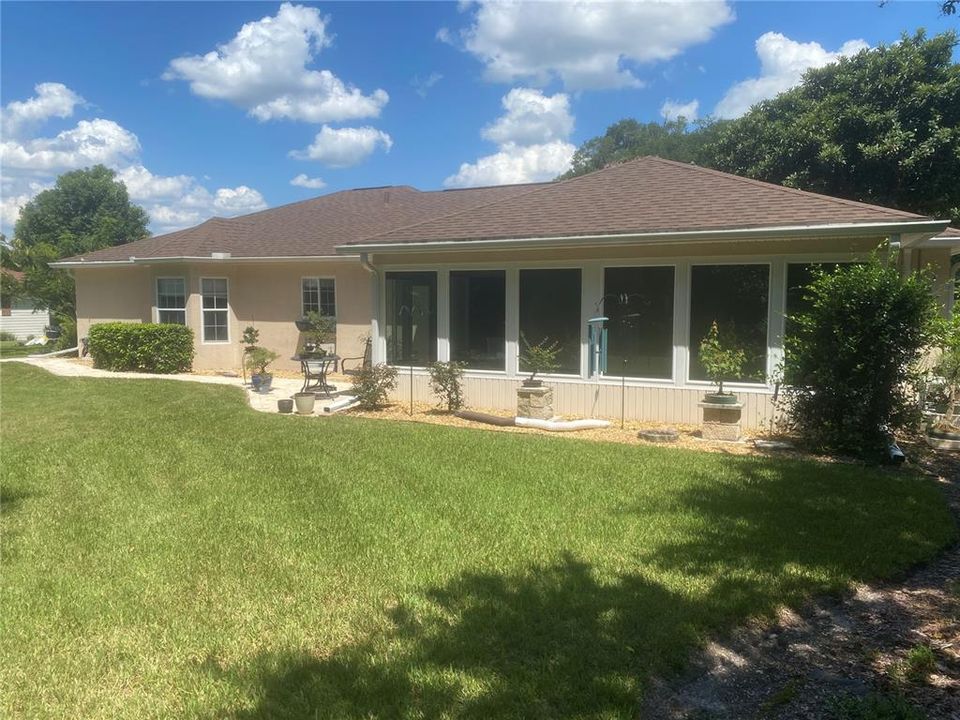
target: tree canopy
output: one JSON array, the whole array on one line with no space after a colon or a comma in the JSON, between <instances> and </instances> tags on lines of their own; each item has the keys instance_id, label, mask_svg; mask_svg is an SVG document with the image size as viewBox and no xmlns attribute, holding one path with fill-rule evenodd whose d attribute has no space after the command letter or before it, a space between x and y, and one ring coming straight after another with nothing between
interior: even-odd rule
<instances>
[{"instance_id":1,"label":"tree canopy","mask_svg":"<svg viewBox=\"0 0 960 720\"><path fill-rule=\"evenodd\" d=\"M577 151L569 177L648 153L798 188L960 221L960 66L951 60L958 38L953 30L928 39L922 30L896 44L869 49L822 68L807 71L800 85L754 107L742 117L731 121L704 121L689 129L681 122L645 125L626 119L610 127L605 135L588 141Z\"/></svg>"},{"instance_id":2,"label":"tree canopy","mask_svg":"<svg viewBox=\"0 0 960 720\"><path fill-rule=\"evenodd\" d=\"M148 216L142 208L130 202L125 185L116 179L113 171L99 164L91 168L73 171L59 176L53 188L43 191L24 206L16 223L12 242L3 255L4 266L22 270L25 276L18 292L33 299L39 307L47 307L59 319L75 318L75 294L73 281L67 272L50 268L49 263L67 257L147 237Z\"/></svg>"}]
</instances>

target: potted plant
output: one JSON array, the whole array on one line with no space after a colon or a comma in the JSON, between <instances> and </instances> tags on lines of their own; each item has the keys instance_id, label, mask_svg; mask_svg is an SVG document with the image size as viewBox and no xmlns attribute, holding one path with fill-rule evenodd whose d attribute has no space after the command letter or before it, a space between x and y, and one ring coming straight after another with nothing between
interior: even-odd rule
<instances>
[{"instance_id":1,"label":"potted plant","mask_svg":"<svg viewBox=\"0 0 960 720\"><path fill-rule=\"evenodd\" d=\"M704 367L708 379L717 386L717 392L706 393L700 405L703 410L703 419L702 434L704 438L718 440L740 440L741 405L735 394L724 392L724 382L727 378L738 377L742 374L746 359L746 353L740 348L727 347L721 339L717 323L713 322L707 334L701 341L699 351L700 361Z\"/></svg>"},{"instance_id":2,"label":"potted plant","mask_svg":"<svg viewBox=\"0 0 960 720\"><path fill-rule=\"evenodd\" d=\"M259 331L253 326L247 326L244 330L240 342L242 349L241 364L243 372L243 380L246 384L246 359L249 353L257 347L259 340Z\"/></svg>"},{"instance_id":3,"label":"potted plant","mask_svg":"<svg viewBox=\"0 0 960 720\"><path fill-rule=\"evenodd\" d=\"M336 334L336 321L335 317L312 311L294 321L298 329L304 336L302 349L300 353L301 357L324 357L329 351L323 345L335 342Z\"/></svg>"},{"instance_id":4,"label":"potted plant","mask_svg":"<svg viewBox=\"0 0 960 720\"><path fill-rule=\"evenodd\" d=\"M522 349L520 356L520 361L525 370L532 374L522 382L521 387L517 388L517 416L549 420L554 417L552 388L544 386L541 380L536 377L538 373L544 373L557 370L560 366L556 358L562 349L559 343L545 338L538 343L532 345L521 332Z\"/></svg>"},{"instance_id":5,"label":"potted plant","mask_svg":"<svg viewBox=\"0 0 960 720\"><path fill-rule=\"evenodd\" d=\"M251 371L251 384L256 392L268 392L271 388L273 376L268 370L271 363L280 356L276 353L263 347L255 346L246 354L245 363L246 367Z\"/></svg>"},{"instance_id":6,"label":"potted plant","mask_svg":"<svg viewBox=\"0 0 960 720\"><path fill-rule=\"evenodd\" d=\"M542 387L542 380L536 379L537 373L548 373L556 370L560 367L557 361L557 357L562 348L557 341L550 342L549 338L545 338L538 343L532 345L527 339L521 332L521 339L523 346L520 356L520 362L525 367L525 371L530 371L531 375L522 382L524 387Z\"/></svg>"},{"instance_id":7,"label":"potted plant","mask_svg":"<svg viewBox=\"0 0 960 720\"><path fill-rule=\"evenodd\" d=\"M958 426L958 408L960 408L960 314L956 314L948 324L943 335L940 355L935 371L943 383L945 398L945 412L927 428L926 437L928 444L938 449L953 450L960 450L960 426Z\"/></svg>"}]
</instances>

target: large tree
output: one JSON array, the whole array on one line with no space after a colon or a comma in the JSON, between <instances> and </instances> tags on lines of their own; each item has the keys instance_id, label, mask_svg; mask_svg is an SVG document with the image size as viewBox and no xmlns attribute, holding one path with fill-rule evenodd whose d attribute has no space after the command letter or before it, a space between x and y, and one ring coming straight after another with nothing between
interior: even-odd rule
<instances>
[{"instance_id":1,"label":"large tree","mask_svg":"<svg viewBox=\"0 0 960 720\"><path fill-rule=\"evenodd\" d=\"M149 218L144 210L130 202L125 185L116 179L113 171L101 165L70 172L59 176L54 187L40 193L22 208L9 249L3 256L3 265L23 271L24 277L19 292L33 299L40 308L47 307L59 321L75 319L75 293L73 280L67 272L49 267L50 263L63 258L140 239L148 235L147 226Z\"/></svg>"},{"instance_id":2,"label":"large tree","mask_svg":"<svg viewBox=\"0 0 960 720\"><path fill-rule=\"evenodd\" d=\"M960 66L951 60L958 38L952 30L928 40L922 30L896 44L868 50L825 67L808 71L799 86L754 106L747 114L733 121L702 122L690 129L683 122L660 124L624 120L611 126L605 135L587 141L575 154L570 177L640 155L653 154L794 187L960 221Z\"/></svg>"},{"instance_id":3,"label":"large tree","mask_svg":"<svg viewBox=\"0 0 960 720\"><path fill-rule=\"evenodd\" d=\"M605 134L586 141L574 154L570 170L562 177L569 178L597 170L610 165L644 155L654 155L683 162L700 162L703 146L714 135L721 122L705 121L690 123L683 118L662 123L655 122L641 123L633 119L624 119L608 127Z\"/></svg>"},{"instance_id":4,"label":"large tree","mask_svg":"<svg viewBox=\"0 0 960 720\"><path fill-rule=\"evenodd\" d=\"M719 169L789 186L960 221L960 65L951 62L958 35L951 31L928 40L922 30L898 43L869 50L827 66L808 71L799 86L753 107L745 116L722 127L704 149L704 155Z\"/></svg>"}]
</instances>

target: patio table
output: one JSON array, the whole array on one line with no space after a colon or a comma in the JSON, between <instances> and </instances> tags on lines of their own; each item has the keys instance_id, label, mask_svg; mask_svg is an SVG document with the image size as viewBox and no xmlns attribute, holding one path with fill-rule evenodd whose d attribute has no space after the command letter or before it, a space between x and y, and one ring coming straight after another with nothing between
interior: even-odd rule
<instances>
[{"instance_id":1,"label":"patio table","mask_svg":"<svg viewBox=\"0 0 960 720\"><path fill-rule=\"evenodd\" d=\"M301 371L304 376L304 383L301 392L320 391L325 393L327 397L331 397L331 391L337 391L336 387L327 383L327 376L331 371L335 372L340 358L336 355L326 355L322 357L302 357L298 355L292 358L301 363Z\"/></svg>"}]
</instances>

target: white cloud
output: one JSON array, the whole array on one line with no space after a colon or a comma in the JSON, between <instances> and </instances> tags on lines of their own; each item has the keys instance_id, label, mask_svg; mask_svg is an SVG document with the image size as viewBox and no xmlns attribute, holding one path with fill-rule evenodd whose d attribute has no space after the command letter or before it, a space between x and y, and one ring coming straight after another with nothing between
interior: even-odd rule
<instances>
[{"instance_id":1,"label":"white cloud","mask_svg":"<svg viewBox=\"0 0 960 720\"><path fill-rule=\"evenodd\" d=\"M34 86L36 95L28 100L10 102L2 111L0 118L2 122L2 132L6 138L14 137L23 130L28 130L51 117L64 118L71 116L76 105L84 103L83 98L61 83L41 83Z\"/></svg>"},{"instance_id":2,"label":"white cloud","mask_svg":"<svg viewBox=\"0 0 960 720\"><path fill-rule=\"evenodd\" d=\"M234 215L263 209L267 203L258 191L243 185L234 188L224 187L211 191L190 175L159 176L154 174L140 162L141 145L135 134L110 120L96 118L77 122L75 126L52 137L5 138L0 147L2 203L0 207L0 228L9 233L19 216L20 208L41 191L51 186L56 176L64 172L102 163L114 170L127 187L131 200L145 208L151 217L151 230L160 233L196 224L213 215ZM16 117L19 131L26 132L43 113L36 110L25 111L21 108L38 108L46 102L38 87L38 96L24 101L12 102L3 109L3 118ZM65 116L69 118L80 97L60 84L46 84L57 86L56 95L61 98L77 98ZM67 104L47 103L46 108L55 108L46 117L58 116L66 110Z\"/></svg>"},{"instance_id":3,"label":"white cloud","mask_svg":"<svg viewBox=\"0 0 960 720\"><path fill-rule=\"evenodd\" d=\"M445 187L471 187L517 183L531 183L551 180L569 169L572 156L576 148L570 144L559 140L548 143L523 147L510 144L503 146L499 152L479 158L475 163L462 163L457 173L445 179L444 183Z\"/></svg>"},{"instance_id":4,"label":"white cloud","mask_svg":"<svg viewBox=\"0 0 960 720\"><path fill-rule=\"evenodd\" d=\"M481 132L482 137L500 145L512 142L521 145L527 145L568 138L573 131L574 119L570 112L568 95L561 93L548 97L538 90L527 88L514 88L503 97L501 103L506 113L491 124L484 128Z\"/></svg>"},{"instance_id":5,"label":"white cloud","mask_svg":"<svg viewBox=\"0 0 960 720\"><path fill-rule=\"evenodd\" d=\"M290 180L290 185L311 189L323 189L327 183L320 178L312 178L303 173L302 173Z\"/></svg>"},{"instance_id":6,"label":"white cloud","mask_svg":"<svg viewBox=\"0 0 960 720\"><path fill-rule=\"evenodd\" d=\"M687 103L666 99L660 109L660 114L664 119L669 121L676 120L682 117L688 121L696 120L699 107L699 101L695 99Z\"/></svg>"},{"instance_id":7,"label":"white cloud","mask_svg":"<svg viewBox=\"0 0 960 720\"><path fill-rule=\"evenodd\" d=\"M199 96L228 101L245 109L260 121L284 118L317 123L378 116L390 98L385 91L380 88L368 95L345 83L328 70L314 70L307 67L321 50L331 44L332 37L327 30L328 18L324 18L317 9L284 2L276 15L244 24L232 40L203 55L185 56L172 60L163 78L190 82L190 89Z\"/></svg>"},{"instance_id":8,"label":"white cloud","mask_svg":"<svg viewBox=\"0 0 960 720\"><path fill-rule=\"evenodd\" d=\"M639 86L643 84L624 63L651 63L670 59L692 45L709 40L716 28L732 20L733 12L724 0L705 0L701 2L645 2L641 0L595 3L582 0L549 4L511 0L484 0L475 6L471 25L460 33L464 48L485 64L487 79L497 82L527 81L537 85L545 85L554 77L559 77L568 89L594 89ZM454 43L453 34L445 27L436 33L438 41Z\"/></svg>"},{"instance_id":9,"label":"white cloud","mask_svg":"<svg viewBox=\"0 0 960 720\"><path fill-rule=\"evenodd\" d=\"M82 120L73 128L62 132L51 138L34 138L21 141L7 139L0 144L0 161L5 169L55 172L99 163L111 166L116 166L136 156L140 150L140 144L136 136L113 121L97 118L90 121Z\"/></svg>"},{"instance_id":10,"label":"white cloud","mask_svg":"<svg viewBox=\"0 0 960 720\"><path fill-rule=\"evenodd\" d=\"M445 77L441 73L434 71L429 74L426 78L421 78L416 76L411 80L411 84L416 92L421 98L425 98L432 87Z\"/></svg>"},{"instance_id":11,"label":"white cloud","mask_svg":"<svg viewBox=\"0 0 960 720\"><path fill-rule=\"evenodd\" d=\"M505 113L481 131L482 137L498 144L498 152L479 158L475 163L462 163L457 173L446 178L443 184L448 187L470 187L551 180L568 169L576 147L567 141L573 130L574 120L569 111L569 99L563 92L547 97L541 91L527 88L514 88L501 99Z\"/></svg>"},{"instance_id":12,"label":"white cloud","mask_svg":"<svg viewBox=\"0 0 960 720\"><path fill-rule=\"evenodd\" d=\"M799 43L777 32L767 32L760 36L755 43L756 52L761 63L760 76L742 81L732 86L720 101L714 111L718 117L733 118L744 114L753 104L772 97L799 84L805 71L811 68L819 68L837 61L843 57L853 55L870 46L862 39L848 40L835 52L826 51L818 42Z\"/></svg>"},{"instance_id":13,"label":"white cloud","mask_svg":"<svg viewBox=\"0 0 960 720\"><path fill-rule=\"evenodd\" d=\"M312 144L302 151L291 151L290 156L297 159L318 161L329 167L338 168L350 167L361 162L371 155L379 146L388 152L392 145L392 140L388 134L371 127L333 129L325 124L316 135Z\"/></svg>"}]
</instances>

